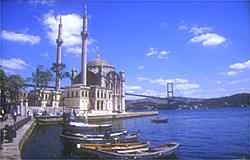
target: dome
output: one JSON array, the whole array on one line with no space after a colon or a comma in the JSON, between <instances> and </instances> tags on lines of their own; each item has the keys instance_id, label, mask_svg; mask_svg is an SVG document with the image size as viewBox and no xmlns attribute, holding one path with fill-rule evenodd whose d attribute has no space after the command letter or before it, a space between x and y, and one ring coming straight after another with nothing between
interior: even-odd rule
<instances>
[{"instance_id":1,"label":"dome","mask_svg":"<svg viewBox=\"0 0 250 160\"><path fill-rule=\"evenodd\" d=\"M105 60L100 57L100 55L96 55L98 56L93 60L89 62L88 61L88 66L103 66L114 67Z\"/></svg>"}]
</instances>

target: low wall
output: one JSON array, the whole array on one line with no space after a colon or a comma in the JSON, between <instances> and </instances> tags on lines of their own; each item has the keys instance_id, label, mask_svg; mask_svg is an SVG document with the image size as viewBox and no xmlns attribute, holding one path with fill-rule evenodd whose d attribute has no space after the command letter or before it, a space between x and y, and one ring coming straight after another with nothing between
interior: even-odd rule
<instances>
[{"instance_id":1,"label":"low wall","mask_svg":"<svg viewBox=\"0 0 250 160\"><path fill-rule=\"evenodd\" d=\"M33 120L31 125L25 133L21 139L19 143L19 147L18 145L21 155L22 158L22 150L25 144L26 140L28 140L28 139L31 135L33 131L37 124L36 124L35 120Z\"/></svg>"}]
</instances>

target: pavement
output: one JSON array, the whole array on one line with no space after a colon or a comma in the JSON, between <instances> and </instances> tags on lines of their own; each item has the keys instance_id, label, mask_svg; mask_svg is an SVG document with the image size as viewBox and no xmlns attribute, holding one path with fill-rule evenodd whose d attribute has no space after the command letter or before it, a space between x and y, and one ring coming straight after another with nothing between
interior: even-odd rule
<instances>
[{"instance_id":1,"label":"pavement","mask_svg":"<svg viewBox=\"0 0 250 160\"><path fill-rule=\"evenodd\" d=\"M21 159L21 154L20 147L19 147L21 142L23 141L24 137L26 137L27 133L27 132L33 123L34 120L30 120L30 121L26 123L26 124L16 131L16 138L14 138L12 143L3 143L2 145L2 149L0 149L0 160L12 160ZM5 126L7 124L11 125L14 124L14 121L11 116L10 118L9 116L8 120L5 121L0 123L1 127L0 125L1 128ZM17 121L21 120L22 119L26 117L17 116Z\"/></svg>"}]
</instances>

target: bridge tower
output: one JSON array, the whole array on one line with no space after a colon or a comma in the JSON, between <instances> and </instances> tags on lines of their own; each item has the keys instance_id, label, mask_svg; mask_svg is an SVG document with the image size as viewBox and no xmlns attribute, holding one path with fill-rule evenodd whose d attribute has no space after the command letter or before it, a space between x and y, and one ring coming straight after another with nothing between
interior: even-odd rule
<instances>
[{"instance_id":1,"label":"bridge tower","mask_svg":"<svg viewBox=\"0 0 250 160\"><path fill-rule=\"evenodd\" d=\"M173 82L169 82L166 84L167 90L167 98L173 98L174 96L174 83Z\"/></svg>"}]
</instances>

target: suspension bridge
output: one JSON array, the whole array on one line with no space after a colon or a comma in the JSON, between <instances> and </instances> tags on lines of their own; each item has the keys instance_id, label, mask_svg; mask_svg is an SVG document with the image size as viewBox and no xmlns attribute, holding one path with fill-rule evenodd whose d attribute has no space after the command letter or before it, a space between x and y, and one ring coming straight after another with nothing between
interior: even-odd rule
<instances>
[{"instance_id":1,"label":"suspension bridge","mask_svg":"<svg viewBox=\"0 0 250 160\"><path fill-rule=\"evenodd\" d=\"M172 83L167 83L166 86L166 90L167 88L166 93L167 93L166 97L159 96L149 95L142 94L136 93L130 93L126 92L125 95L129 96L142 97L146 98L161 99L168 99L174 97L174 88L173 90L174 86L173 88L174 84ZM25 87L40 88L55 89L55 86L51 86L39 85L39 86L32 84L24 84ZM64 88L65 87L61 87L62 91Z\"/></svg>"}]
</instances>

